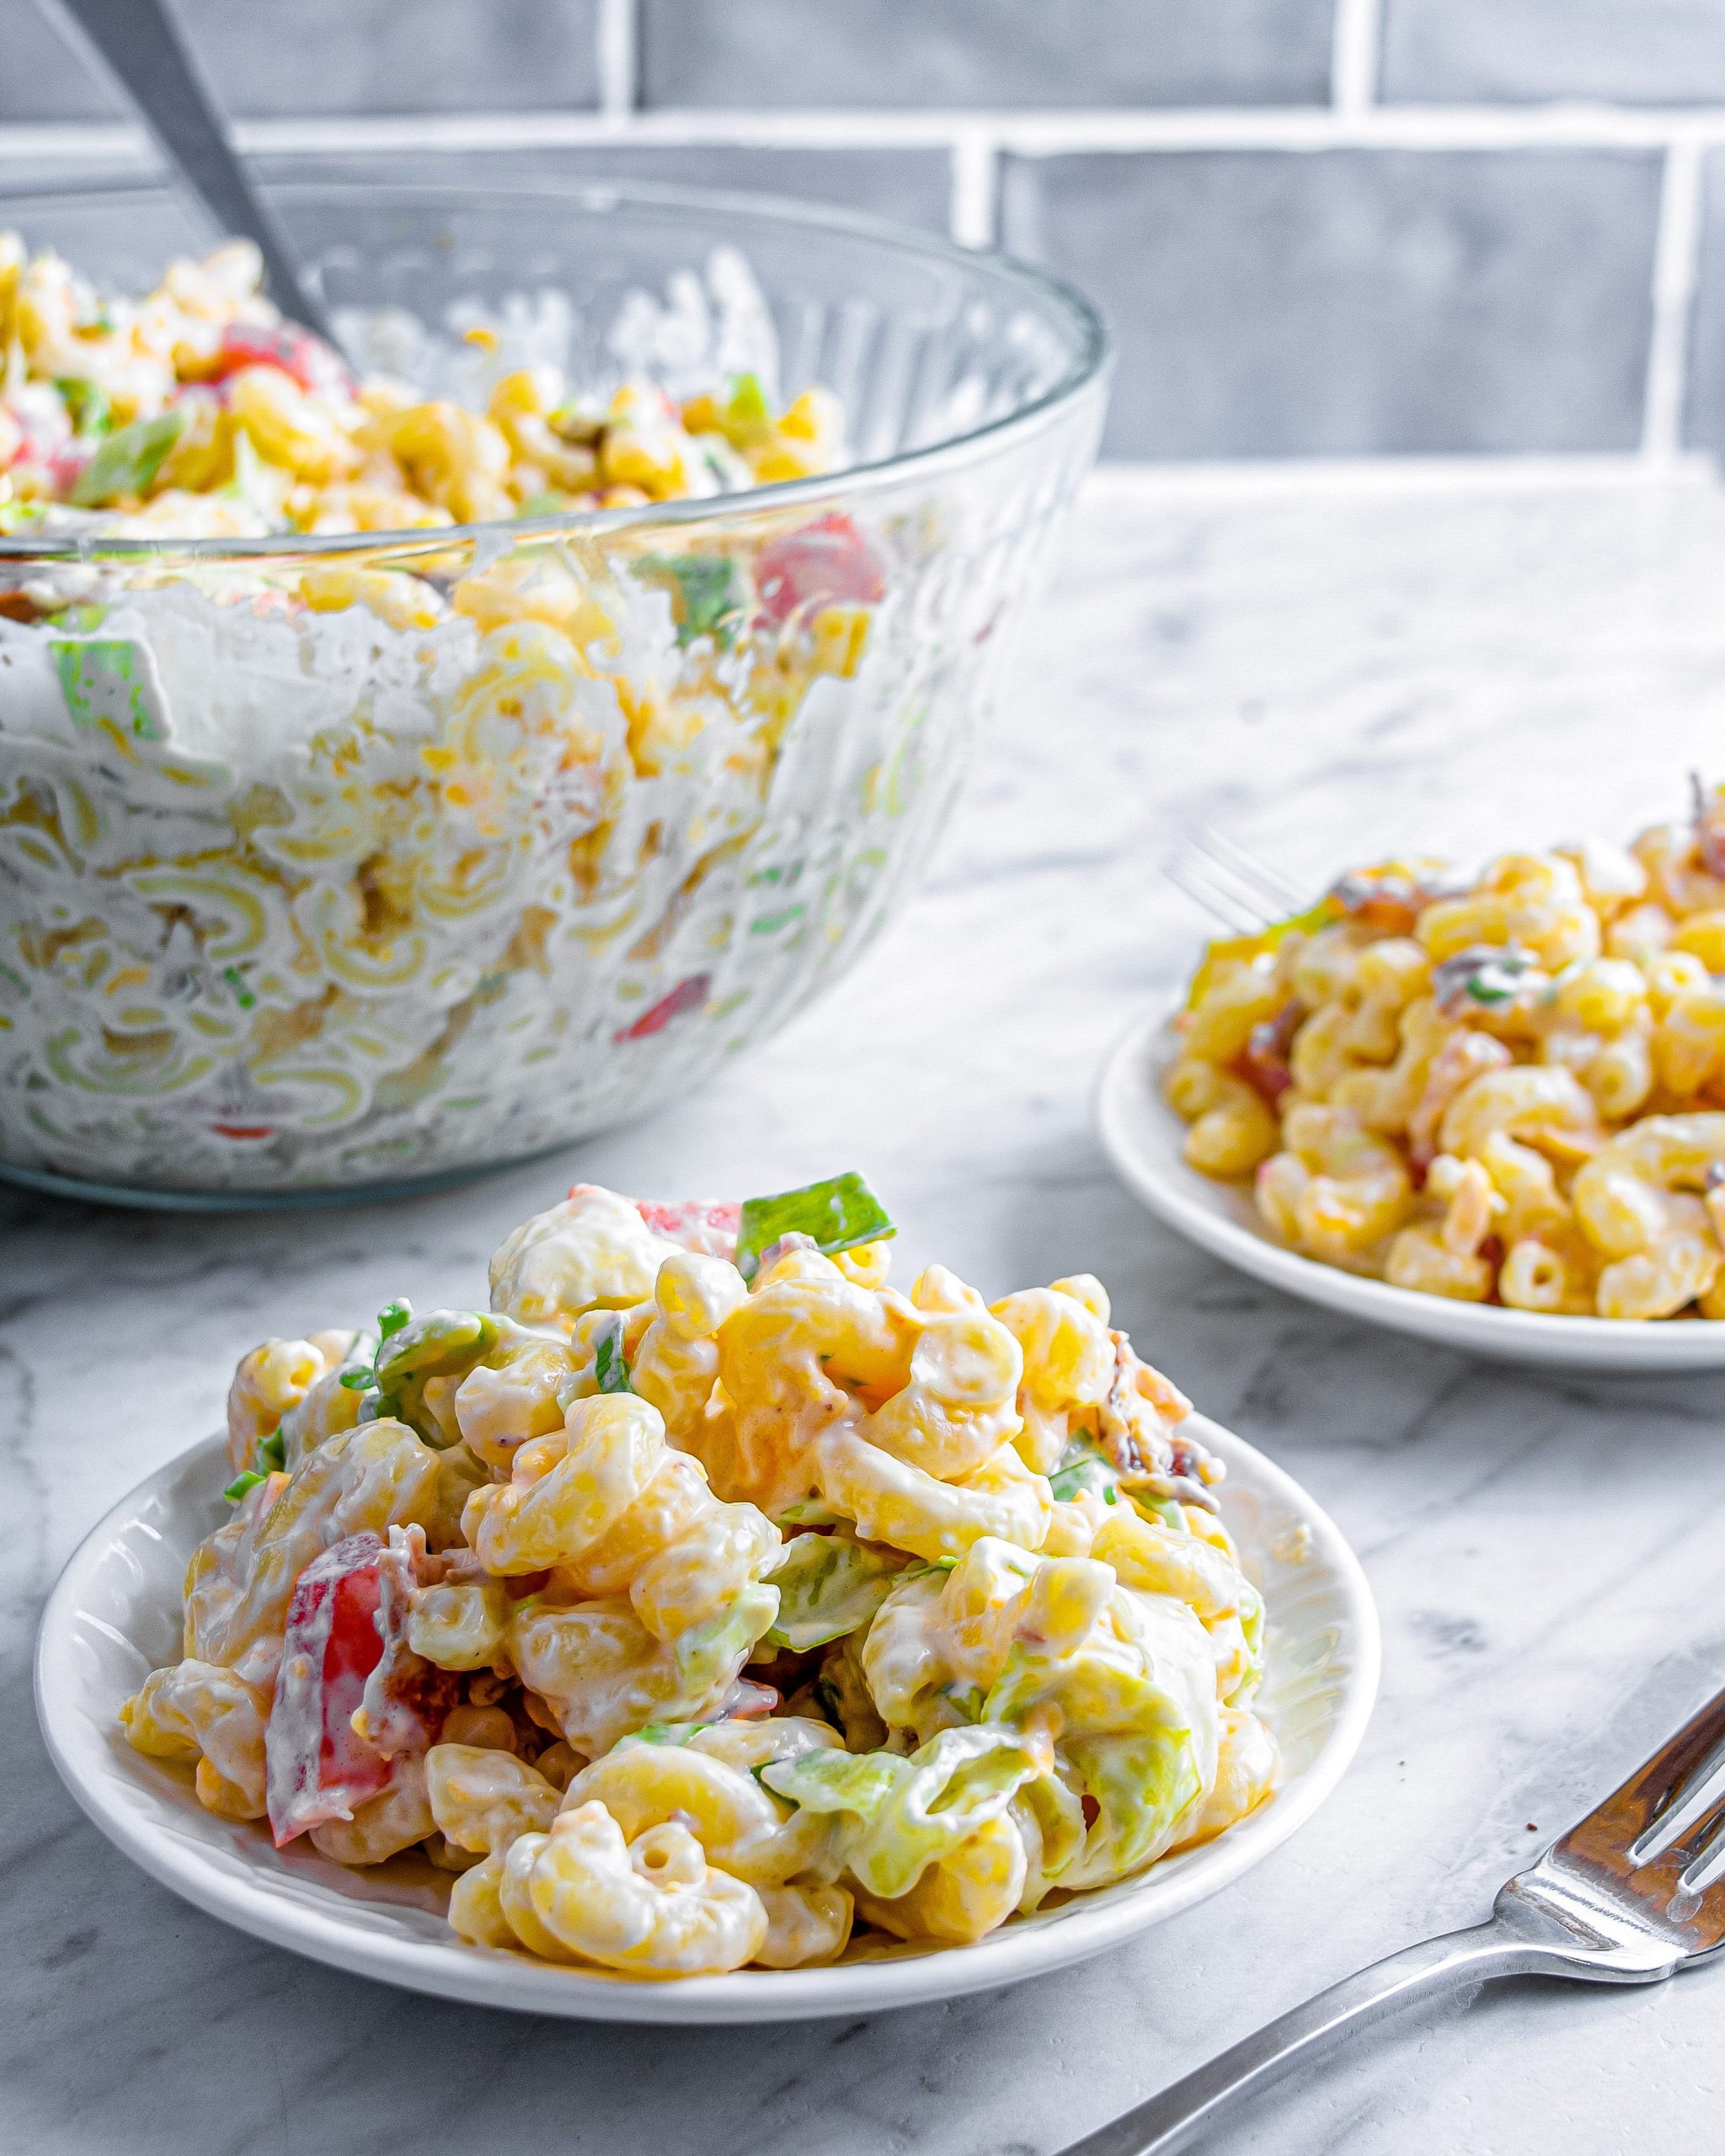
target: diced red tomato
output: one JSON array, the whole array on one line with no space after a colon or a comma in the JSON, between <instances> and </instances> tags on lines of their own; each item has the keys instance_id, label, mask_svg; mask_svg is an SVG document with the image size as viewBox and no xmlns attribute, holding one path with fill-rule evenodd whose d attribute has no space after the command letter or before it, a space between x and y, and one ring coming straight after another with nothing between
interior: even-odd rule
<instances>
[{"instance_id":1,"label":"diced red tomato","mask_svg":"<svg viewBox=\"0 0 1725 2156\"><path fill-rule=\"evenodd\" d=\"M381 1595L378 1561L384 1545L375 1533L346 1536L320 1554L300 1575L291 1602L274 1702L266 1732L267 1800L274 1838L279 1847L314 1826L344 1816L388 1785L393 1763L360 1739L350 1726L369 1675L382 1657L384 1643L376 1621Z\"/></svg>"},{"instance_id":2,"label":"diced red tomato","mask_svg":"<svg viewBox=\"0 0 1725 2156\"><path fill-rule=\"evenodd\" d=\"M736 1202L691 1201L674 1204L635 1200L635 1209L654 1232L692 1251L728 1258L734 1255L741 1208Z\"/></svg>"},{"instance_id":3,"label":"diced red tomato","mask_svg":"<svg viewBox=\"0 0 1725 2156\"><path fill-rule=\"evenodd\" d=\"M617 1031L612 1038L618 1042L648 1038L660 1032L675 1018L704 1004L711 986L710 977L703 974L686 979L628 1027Z\"/></svg>"},{"instance_id":4,"label":"diced red tomato","mask_svg":"<svg viewBox=\"0 0 1725 2156\"><path fill-rule=\"evenodd\" d=\"M271 366L288 374L305 390L326 386L344 372L337 355L311 333L284 324L275 327L229 323L205 379L216 382L249 366Z\"/></svg>"},{"instance_id":5,"label":"diced red tomato","mask_svg":"<svg viewBox=\"0 0 1725 2156\"><path fill-rule=\"evenodd\" d=\"M346 1536L320 1554L300 1574L289 1609L282 1658L265 1737L267 1804L277 1846L325 1822L344 1817L391 1785L398 1758L427 1748L458 1694L458 1679L423 1661L406 1646L405 1627L417 1529L403 1541L398 1529L393 1550L372 1532ZM389 1662L376 1681L385 1696L373 1702L375 1744L357 1734L353 1718L387 1655Z\"/></svg>"},{"instance_id":6,"label":"diced red tomato","mask_svg":"<svg viewBox=\"0 0 1725 2156\"><path fill-rule=\"evenodd\" d=\"M865 538L848 516L836 512L802 529L771 540L762 549L754 571L762 616L772 624L783 623L794 612L834 602L876 604L885 594L883 567Z\"/></svg>"},{"instance_id":7,"label":"diced red tomato","mask_svg":"<svg viewBox=\"0 0 1725 2156\"><path fill-rule=\"evenodd\" d=\"M45 466L51 487L56 495L70 495L93 452L85 446L56 450L46 456Z\"/></svg>"}]
</instances>

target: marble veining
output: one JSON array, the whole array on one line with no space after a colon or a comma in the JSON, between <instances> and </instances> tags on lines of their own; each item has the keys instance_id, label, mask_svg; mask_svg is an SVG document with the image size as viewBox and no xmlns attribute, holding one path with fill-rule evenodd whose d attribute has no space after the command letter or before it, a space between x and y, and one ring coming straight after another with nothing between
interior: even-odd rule
<instances>
[{"instance_id":1,"label":"marble veining","mask_svg":"<svg viewBox=\"0 0 1725 2156\"><path fill-rule=\"evenodd\" d=\"M322 1215L206 1219L131 1215L13 1196L0 1253L1 1606L7 1725L0 1835L8 1919L0 1979L0 2144L49 2156L347 2156L569 2148L601 2156L1046 2156L1285 2004L1418 1935L1482 1917L1495 1886L1715 1685L1725 1658L1724 1457L1714 1379L1554 1379L1372 1332L1231 1274L1150 1221L1113 1180L1089 1129L1089 1086L1109 1039L1183 968L1201 924L1156 867L1183 829L1212 821L1315 883L1347 854L1406 846L1473 852L1591 826L1620 833L1676 806L1690 764L1725 776L1725 499L1709 484L1255 485L1107 472L1087 496L968 793L921 897L843 989L695 1098L605 1139L456 1194ZM1386 1621L1384 1696L1358 1765L1300 1836L1219 1898L1108 1958L1004 1993L851 2024L685 2033L545 2024L392 1992L250 1941L174 1900L86 1828L48 1769L29 1707L28 1655L42 1593L83 1528L138 1477L212 1424L232 1361L259 1337L362 1315L397 1292L425 1304L470 1299L503 1230L579 1175L654 1195L776 1187L862 1165L905 1222L903 1264L937 1255L992 1293L1084 1266L1103 1274L1140 1343L1213 1414L1277 1456L1332 1509L1366 1561ZM1646 1992L1505 1986L1381 2032L1257 2107L1221 2143L1239 2156L1575 2156L1717 2147L1722 1980L1701 1972Z\"/></svg>"}]
</instances>

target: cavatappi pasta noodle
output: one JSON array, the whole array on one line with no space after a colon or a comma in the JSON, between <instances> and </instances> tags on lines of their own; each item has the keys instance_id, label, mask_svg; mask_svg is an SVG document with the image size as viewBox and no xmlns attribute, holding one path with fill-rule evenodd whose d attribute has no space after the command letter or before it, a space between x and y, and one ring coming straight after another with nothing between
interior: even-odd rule
<instances>
[{"instance_id":1,"label":"cavatappi pasta noodle","mask_svg":"<svg viewBox=\"0 0 1725 2156\"><path fill-rule=\"evenodd\" d=\"M1188 1124L1185 1158L1208 1176L1253 1179L1258 1213L1280 1238L1308 1257L1413 1290L1537 1312L1632 1320L1725 1317L1725 790L1697 788L1690 819L1646 830L1628 850L1595 840L1499 857L1471 883L1426 860L1393 861L1345 874L1316 907L1258 936L1212 943L1193 984L1166 1094Z\"/></svg>"},{"instance_id":2,"label":"cavatappi pasta noodle","mask_svg":"<svg viewBox=\"0 0 1725 2156\"><path fill-rule=\"evenodd\" d=\"M1249 1704L1260 1674L1263 1611L1217 1513L1220 1465L1182 1430L1188 1404L1110 1325L1107 1294L1089 1275L1010 1294L992 1305L937 1264L900 1291L888 1285L889 1221L857 1177L743 1205L641 1205L590 1185L515 1230L492 1260L489 1310L382 1312L377 1329L266 1342L242 1360L229 1398L232 1514L195 1553L186 1577L183 1660L152 1673L120 1717L134 1747L192 1768L202 1803L348 1865L377 1865L417 1847L451 1876L450 1924L473 1945L643 1977L811 1966L907 1941L927 1947L970 1942L1054 1896L1100 1887L1231 1827L1274 1789L1278 1752Z\"/></svg>"}]
</instances>

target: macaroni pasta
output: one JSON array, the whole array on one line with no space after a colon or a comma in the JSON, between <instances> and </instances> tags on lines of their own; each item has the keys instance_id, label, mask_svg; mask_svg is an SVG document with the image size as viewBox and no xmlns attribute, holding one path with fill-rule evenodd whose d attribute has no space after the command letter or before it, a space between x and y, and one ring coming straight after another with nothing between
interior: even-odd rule
<instances>
[{"instance_id":1,"label":"macaroni pasta","mask_svg":"<svg viewBox=\"0 0 1725 2156\"><path fill-rule=\"evenodd\" d=\"M884 1935L929 1947L970 1941L1056 1895L1100 1887L1233 1825L1274 1788L1276 1746L1249 1705L1262 1669L1263 1611L1216 1510L1220 1468L1184 1430L1185 1400L1136 1355L1089 1275L1013 1294L992 1305L941 1266L889 1286L890 1223L857 1177L743 1205L655 1207L585 1185L513 1233L494 1260L490 1310L382 1312L376 1331L267 1342L241 1361L230 1397L233 1515L196 1551L186 1578L184 1660L152 1673L120 1718L140 1751L191 1767L202 1803L350 1865L376 1865L417 1848L452 1880L449 1921L473 1945L644 1978L829 1962Z\"/></svg>"},{"instance_id":2,"label":"macaroni pasta","mask_svg":"<svg viewBox=\"0 0 1725 2156\"><path fill-rule=\"evenodd\" d=\"M1432 861L1397 861L1348 873L1312 910L1256 937L1213 943L1194 983L1165 1091L1188 1125L1186 1159L1213 1177L1252 1177L1258 1214L1276 1235L1306 1256L1412 1290L1544 1313L1632 1320L1725 1317L1725 794L1698 788L1690 819L1645 831L1627 851L1595 841L1499 857L1475 882L1455 883Z\"/></svg>"}]
</instances>

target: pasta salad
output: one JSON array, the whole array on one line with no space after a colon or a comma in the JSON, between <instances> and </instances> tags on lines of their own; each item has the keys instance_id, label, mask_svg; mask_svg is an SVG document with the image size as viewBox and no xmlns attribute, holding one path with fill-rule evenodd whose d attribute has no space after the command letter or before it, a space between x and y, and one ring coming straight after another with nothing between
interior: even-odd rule
<instances>
[{"instance_id":1,"label":"pasta salad","mask_svg":"<svg viewBox=\"0 0 1725 2156\"><path fill-rule=\"evenodd\" d=\"M678 403L638 380L595 399L549 361L511 365L510 323L470 324L472 406L386 375L361 378L259 295L256 250L231 244L136 301L95 291L60 260L0 236L0 1150L8 1163L54 1174L200 1192L346 1188L530 1153L637 1107L782 1017L872 934L927 835L915 809L954 783L967 726L933 737L928 713L980 667L984 637L932 636L909 602L948 542L932 518L907 513L872 531L840 510L763 511L594 539L537 516L724 494L823 470L841 456L839 413L822 390L777 407L756 373L722 375ZM104 549L187 537L255 547L218 557ZM455 522L479 519L481 533L434 543Z\"/></svg>"},{"instance_id":2,"label":"pasta salad","mask_svg":"<svg viewBox=\"0 0 1725 2156\"><path fill-rule=\"evenodd\" d=\"M1192 984L1164 1088L1189 1129L1184 1157L1209 1177L1252 1179L1258 1215L1279 1238L1307 1257L1412 1290L1536 1312L1625 1320L1725 1319L1725 790L1696 786L1690 817L1645 830L1629 849L1597 840L1502 856L1471 880L1429 859L1395 860L1345 873L1316 905L1257 935L1212 942Z\"/></svg>"},{"instance_id":3,"label":"pasta salad","mask_svg":"<svg viewBox=\"0 0 1725 2156\"><path fill-rule=\"evenodd\" d=\"M476 308L463 333L466 402L380 368L360 376L321 338L284 319L261 291L262 259L251 241L229 241L203 261L174 260L154 290L141 298L98 291L51 250L29 254L19 234L0 231L0 534L95 528L109 536L256 537L282 531L322 535L408 531L700 497L825 471L838 451L841 414L827 392L811 388L776 414L759 375L744 371L676 401L645 380L626 380L607 397L571 382L554 362L510 365L510 328ZM353 323L355 343L425 363L424 342L382 310Z\"/></svg>"},{"instance_id":4,"label":"pasta salad","mask_svg":"<svg viewBox=\"0 0 1725 2156\"><path fill-rule=\"evenodd\" d=\"M742 1203L641 1203L588 1184L513 1231L492 1260L489 1308L423 1313L392 1303L375 1328L268 1341L242 1359L228 1400L232 1513L195 1553L185 1580L184 1659L152 1673L120 1715L132 1746L191 1768L204 1805L347 1865L378 1865L416 1849L450 1877L449 1923L472 1945L642 1978L814 1966L853 1956L966 1944L1059 1897L1105 1886L1234 1825L1274 1788L1277 1747L1250 1704L1261 1673L1264 1612L1218 1513L1221 1467L1184 1428L1189 1403L1113 1328L1101 1283L1080 1274L992 1303L937 1264L901 1291L887 1284L892 1224L859 1177Z\"/></svg>"}]
</instances>

